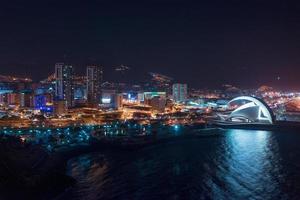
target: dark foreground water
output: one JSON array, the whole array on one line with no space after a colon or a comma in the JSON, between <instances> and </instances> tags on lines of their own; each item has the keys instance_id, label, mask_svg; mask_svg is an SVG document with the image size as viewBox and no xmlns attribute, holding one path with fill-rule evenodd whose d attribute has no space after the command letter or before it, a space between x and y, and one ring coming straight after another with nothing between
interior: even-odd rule
<instances>
[{"instance_id":1,"label":"dark foreground water","mask_svg":"<svg viewBox=\"0 0 300 200\"><path fill-rule=\"evenodd\" d=\"M162 144L147 147L137 151L117 151L105 153L96 153L80 156L69 161L67 173L78 180L76 187L69 192L68 198L79 199L114 199L131 200L140 199L144 200L151 199L256 199L300 199L300 132L279 132L244 130L214 130L219 134L211 136L206 136L182 139Z\"/></svg>"}]
</instances>

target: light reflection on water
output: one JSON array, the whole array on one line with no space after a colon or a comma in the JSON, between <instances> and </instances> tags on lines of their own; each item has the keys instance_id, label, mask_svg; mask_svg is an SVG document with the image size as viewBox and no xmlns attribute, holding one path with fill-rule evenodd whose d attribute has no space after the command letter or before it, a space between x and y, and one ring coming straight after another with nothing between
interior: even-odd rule
<instances>
[{"instance_id":1,"label":"light reflection on water","mask_svg":"<svg viewBox=\"0 0 300 200\"><path fill-rule=\"evenodd\" d=\"M299 199L300 177L299 163L300 157L296 158L300 151L300 138L298 133L279 133L267 131L241 130L227 130L211 137L201 137L185 139L178 141L147 147L141 150L132 152L118 151L103 154L99 153L88 154L69 160L67 173L79 181L68 197L76 199Z\"/></svg>"}]
</instances>

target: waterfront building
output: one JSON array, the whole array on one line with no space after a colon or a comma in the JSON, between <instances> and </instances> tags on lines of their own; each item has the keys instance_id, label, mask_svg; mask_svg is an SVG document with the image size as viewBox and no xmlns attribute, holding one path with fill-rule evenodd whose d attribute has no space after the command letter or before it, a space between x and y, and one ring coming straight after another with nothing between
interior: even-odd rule
<instances>
[{"instance_id":1,"label":"waterfront building","mask_svg":"<svg viewBox=\"0 0 300 200\"><path fill-rule=\"evenodd\" d=\"M23 90L25 91L21 91L20 94L20 107L30 108L34 107L34 96L32 91L30 90Z\"/></svg>"},{"instance_id":2,"label":"waterfront building","mask_svg":"<svg viewBox=\"0 0 300 200\"><path fill-rule=\"evenodd\" d=\"M44 93L46 94L41 94L35 95L34 100L34 107L36 110L40 110L42 112L52 112L53 110L53 106L52 95L49 93Z\"/></svg>"},{"instance_id":3,"label":"waterfront building","mask_svg":"<svg viewBox=\"0 0 300 200\"><path fill-rule=\"evenodd\" d=\"M71 65L67 65L63 63L56 63L55 68L55 99L59 101L65 101L65 104L67 108L73 107L74 105L74 97L73 72L73 68Z\"/></svg>"},{"instance_id":4,"label":"waterfront building","mask_svg":"<svg viewBox=\"0 0 300 200\"><path fill-rule=\"evenodd\" d=\"M230 108L231 107L235 109L229 114L223 113L219 113L217 114L223 123L227 122L228 123L236 123L234 124L242 123L240 124L249 123L257 123L261 124L263 123L272 124L274 123L276 119L274 114L270 107L266 104L263 100L256 97L248 96L241 96L235 98L228 102L228 107Z\"/></svg>"},{"instance_id":5,"label":"waterfront building","mask_svg":"<svg viewBox=\"0 0 300 200\"><path fill-rule=\"evenodd\" d=\"M103 72L101 67L99 66L94 65L92 66L87 66L86 78L87 98L87 102L91 105L97 105L100 103L101 93L101 88L102 78Z\"/></svg>"},{"instance_id":6,"label":"waterfront building","mask_svg":"<svg viewBox=\"0 0 300 200\"><path fill-rule=\"evenodd\" d=\"M188 93L187 92L187 84L183 84L177 83L175 85L174 83L172 88L173 88L172 92L174 101L177 102L182 102L186 100L187 98Z\"/></svg>"},{"instance_id":7,"label":"waterfront building","mask_svg":"<svg viewBox=\"0 0 300 200\"><path fill-rule=\"evenodd\" d=\"M13 92L15 93L7 93L7 104L9 105L13 105L17 106L20 105L20 100L21 102L20 95L21 94L17 93Z\"/></svg>"}]
</instances>

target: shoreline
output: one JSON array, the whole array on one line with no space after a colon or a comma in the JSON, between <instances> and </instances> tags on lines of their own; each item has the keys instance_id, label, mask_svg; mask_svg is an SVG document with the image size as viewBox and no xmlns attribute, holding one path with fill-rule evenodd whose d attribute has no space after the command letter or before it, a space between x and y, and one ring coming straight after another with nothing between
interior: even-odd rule
<instances>
[{"instance_id":1,"label":"shoreline","mask_svg":"<svg viewBox=\"0 0 300 200\"><path fill-rule=\"evenodd\" d=\"M59 147L52 152L47 152L43 146L31 144L25 147L17 147L17 152L11 145L7 145L8 151L4 150L3 152L13 152L13 155L17 155L17 158L21 158L18 163L14 162L9 163L9 169L16 169L11 172L7 179L11 182L7 184L0 182L4 187L0 188L2 199L19 199L24 197L32 199L53 199L57 198L75 185L77 180L65 174L68 161L73 158L84 154L96 152L117 151L132 151L153 145L159 144L190 138L195 138L197 133L174 135L167 133L166 135L157 138L151 135L135 137L131 137L128 141L128 137L125 141L124 138L98 140L94 139L85 144L70 146ZM13 143L21 143L18 145L23 145L15 136L6 136L13 138ZM1 171L1 164L0 167L0 178L3 174L7 174L7 171ZM25 159L29 156L33 157L30 160ZM24 163L30 167L23 168ZM6 157L10 157L9 153Z\"/></svg>"},{"instance_id":2,"label":"shoreline","mask_svg":"<svg viewBox=\"0 0 300 200\"><path fill-rule=\"evenodd\" d=\"M300 131L300 122L286 121L277 121L273 124L253 123L250 124L246 123L232 123L220 121L214 121L208 124L211 127L216 127L227 129L237 129L256 130L276 131Z\"/></svg>"},{"instance_id":3,"label":"shoreline","mask_svg":"<svg viewBox=\"0 0 300 200\"><path fill-rule=\"evenodd\" d=\"M192 126L187 128L184 132L179 135L175 135L170 132L157 136L156 132L154 132L150 135L134 137L106 138L105 137L98 139L93 138L87 143L70 146L64 146L56 148L53 152L48 152L44 158L38 157L33 164L33 167L28 174L29 174L26 180L29 185L24 186L17 182L17 185L9 185L5 191L7 199L19 199L25 196L31 199L62 199L63 197L76 183L75 179L65 174L68 161L73 158L81 155L95 152L118 151L133 151L153 145L162 144L184 139L197 139L197 138L222 136L219 131L225 129L234 129L265 130L258 126L244 126L238 125L232 126L228 125L223 127L210 124L209 126L203 127ZM295 127L290 127L291 123L284 123L280 126L288 130L300 130L300 123ZM37 146L36 151L46 152L41 146ZM276 127L278 126L272 125L277 131ZM18 194L14 193L17 189Z\"/></svg>"}]
</instances>

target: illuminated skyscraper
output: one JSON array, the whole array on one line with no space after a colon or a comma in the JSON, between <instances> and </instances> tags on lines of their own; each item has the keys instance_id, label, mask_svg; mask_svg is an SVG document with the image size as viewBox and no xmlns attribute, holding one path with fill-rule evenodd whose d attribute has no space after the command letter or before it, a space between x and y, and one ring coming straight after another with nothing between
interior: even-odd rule
<instances>
[{"instance_id":1,"label":"illuminated skyscraper","mask_svg":"<svg viewBox=\"0 0 300 200\"><path fill-rule=\"evenodd\" d=\"M73 68L71 65L67 65L63 63L56 63L55 68L55 99L61 101L65 101L65 104L67 108L73 107L74 105L74 96L73 77Z\"/></svg>"},{"instance_id":2,"label":"illuminated skyscraper","mask_svg":"<svg viewBox=\"0 0 300 200\"><path fill-rule=\"evenodd\" d=\"M24 90L20 92L20 107L32 108L34 104L34 96L31 90Z\"/></svg>"},{"instance_id":3,"label":"illuminated skyscraper","mask_svg":"<svg viewBox=\"0 0 300 200\"><path fill-rule=\"evenodd\" d=\"M101 67L93 65L94 66L87 66L87 70L86 74L87 80L87 100L89 104L93 105L97 105L100 103L101 95L101 88L102 78L103 72Z\"/></svg>"},{"instance_id":4,"label":"illuminated skyscraper","mask_svg":"<svg viewBox=\"0 0 300 200\"><path fill-rule=\"evenodd\" d=\"M173 84L173 97L174 101L179 102L185 101L187 98L187 84L183 84L177 83L175 84Z\"/></svg>"}]
</instances>

